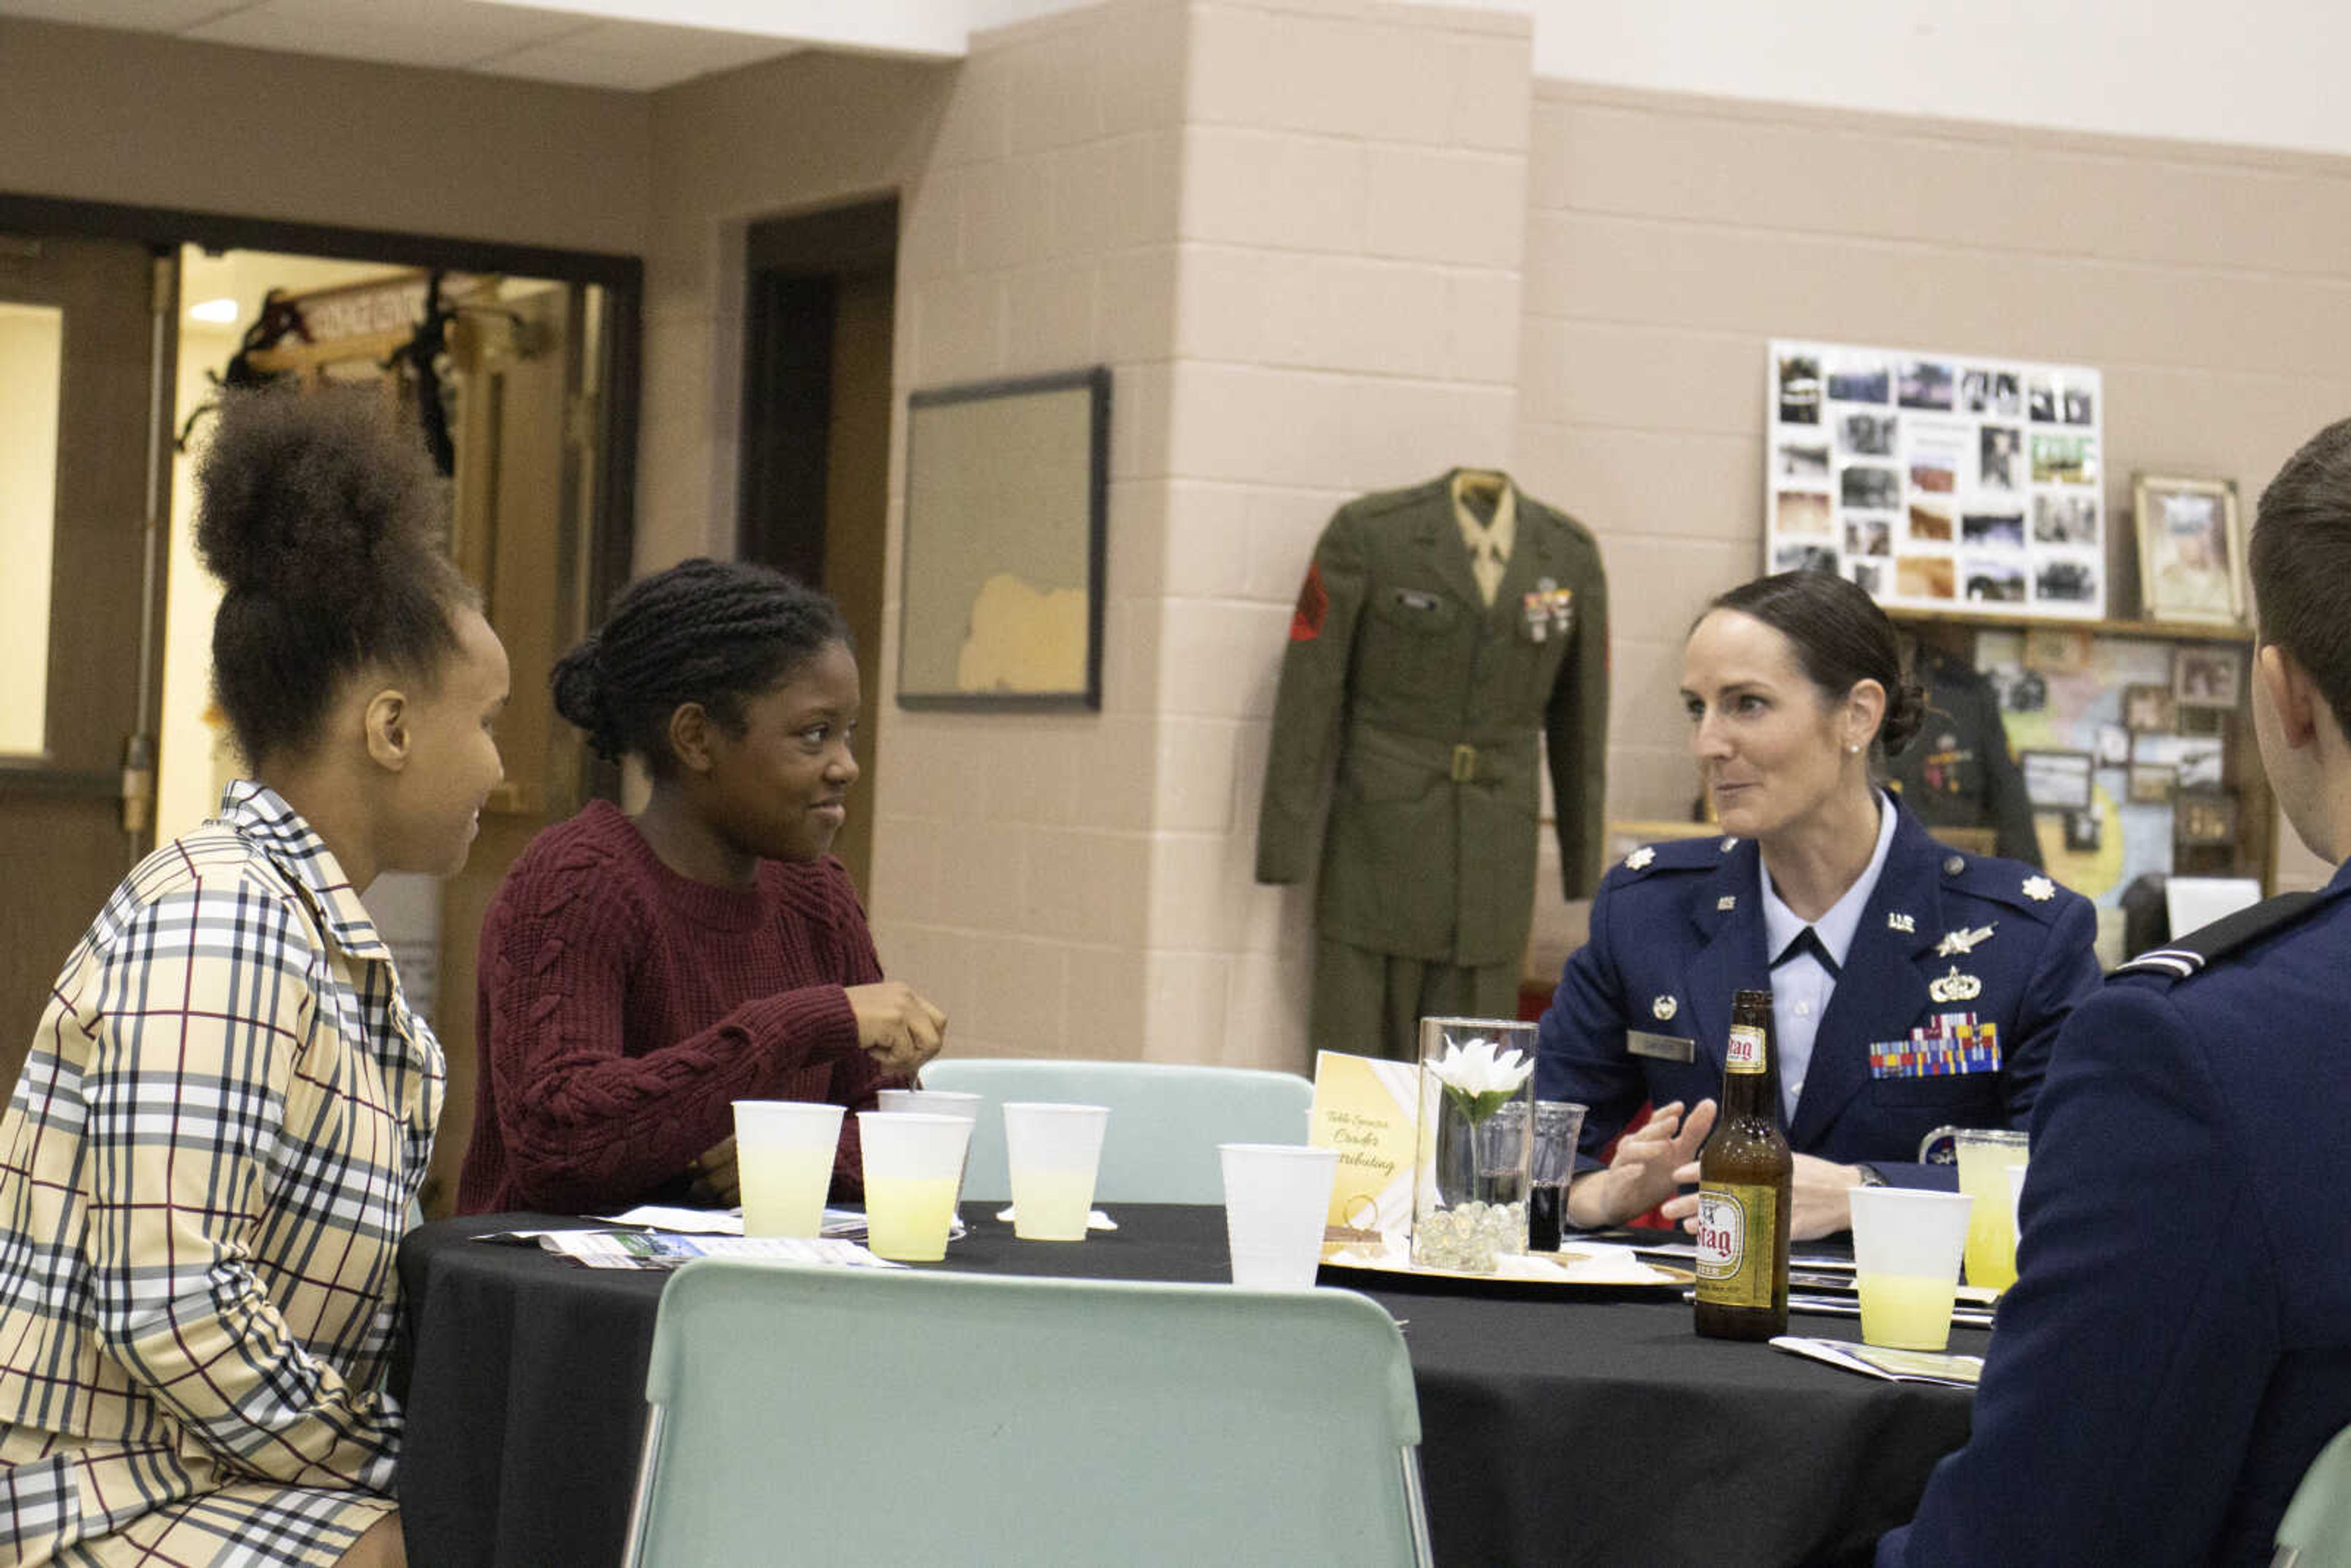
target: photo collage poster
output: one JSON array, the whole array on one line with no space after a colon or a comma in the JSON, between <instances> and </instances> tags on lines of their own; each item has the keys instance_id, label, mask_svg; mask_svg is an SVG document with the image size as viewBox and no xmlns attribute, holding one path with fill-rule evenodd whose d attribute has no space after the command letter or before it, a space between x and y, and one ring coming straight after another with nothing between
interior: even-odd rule
<instances>
[{"instance_id":1,"label":"photo collage poster","mask_svg":"<svg viewBox=\"0 0 2351 1568\"><path fill-rule=\"evenodd\" d=\"M2105 520L2100 481L2102 383L2097 371L1970 356L1774 340L1769 361L1769 438L1766 454L1766 570L1827 569L1851 579L1885 606L1922 609L1972 608L2054 619L2099 620L2105 614Z\"/></svg>"}]
</instances>

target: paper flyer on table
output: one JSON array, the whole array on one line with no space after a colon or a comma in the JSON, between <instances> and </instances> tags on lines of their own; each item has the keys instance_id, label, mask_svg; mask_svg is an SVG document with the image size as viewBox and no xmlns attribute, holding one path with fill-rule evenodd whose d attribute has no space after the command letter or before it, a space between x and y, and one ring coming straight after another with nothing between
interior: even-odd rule
<instances>
[{"instance_id":1,"label":"paper flyer on table","mask_svg":"<svg viewBox=\"0 0 2351 1568\"><path fill-rule=\"evenodd\" d=\"M1775 1348L1883 1380L1976 1387L1983 1366L1982 1357L1964 1354L1890 1349L1836 1340L1782 1335L1769 1342Z\"/></svg>"},{"instance_id":2,"label":"paper flyer on table","mask_svg":"<svg viewBox=\"0 0 2351 1568\"><path fill-rule=\"evenodd\" d=\"M856 1242L835 1239L750 1238L640 1231L562 1230L544 1232L537 1239L543 1249L589 1267L602 1269L669 1270L703 1257L752 1259L861 1267L899 1268L904 1265L882 1260Z\"/></svg>"},{"instance_id":3,"label":"paper flyer on table","mask_svg":"<svg viewBox=\"0 0 2351 1568\"><path fill-rule=\"evenodd\" d=\"M1409 1232L1412 1213L1412 1183L1417 1133L1419 1071L1416 1063L1374 1059L1323 1051L1317 1055L1309 1144L1340 1153L1327 1223L1362 1230Z\"/></svg>"}]
</instances>

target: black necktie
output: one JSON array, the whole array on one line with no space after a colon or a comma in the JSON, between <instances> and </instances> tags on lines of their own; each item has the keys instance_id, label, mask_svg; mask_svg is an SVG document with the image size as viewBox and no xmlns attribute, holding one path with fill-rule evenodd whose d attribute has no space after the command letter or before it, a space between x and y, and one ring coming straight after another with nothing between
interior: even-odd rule
<instances>
[{"instance_id":1,"label":"black necktie","mask_svg":"<svg viewBox=\"0 0 2351 1568\"><path fill-rule=\"evenodd\" d=\"M1813 927L1808 925L1800 932L1773 960L1771 967L1775 969L1794 958L1808 953L1817 961L1833 980L1840 978L1840 967L1829 954Z\"/></svg>"}]
</instances>

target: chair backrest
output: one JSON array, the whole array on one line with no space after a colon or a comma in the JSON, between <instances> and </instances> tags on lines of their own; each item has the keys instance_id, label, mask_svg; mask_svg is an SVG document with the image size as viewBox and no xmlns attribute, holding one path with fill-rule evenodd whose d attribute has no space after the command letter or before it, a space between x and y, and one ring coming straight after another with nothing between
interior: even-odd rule
<instances>
[{"instance_id":1,"label":"chair backrest","mask_svg":"<svg viewBox=\"0 0 2351 1568\"><path fill-rule=\"evenodd\" d=\"M967 1200L996 1203L1010 1198L1000 1104L1005 1100L1099 1103L1111 1107L1095 1194L1098 1202L1222 1203L1222 1177L1216 1145L1224 1142L1304 1143L1313 1094L1311 1082L1297 1074L1224 1067L1141 1062L1021 1059L940 1059L924 1068L923 1082L929 1088L979 1093L987 1097L973 1132L964 1191Z\"/></svg>"},{"instance_id":2,"label":"chair backrest","mask_svg":"<svg viewBox=\"0 0 2351 1568\"><path fill-rule=\"evenodd\" d=\"M629 1568L844 1562L1043 1565L1337 1562L1370 1565L1429 1562L1417 1479L1418 1417L1410 1366L1397 1325L1370 1299L1338 1290L1266 1293L1223 1286L1019 1278L703 1260L680 1270L662 1297L646 1386L653 1409L630 1531Z\"/></svg>"},{"instance_id":3,"label":"chair backrest","mask_svg":"<svg viewBox=\"0 0 2351 1568\"><path fill-rule=\"evenodd\" d=\"M2351 1568L2351 1427L2335 1436L2313 1461L2280 1521L2272 1568Z\"/></svg>"}]
</instances>

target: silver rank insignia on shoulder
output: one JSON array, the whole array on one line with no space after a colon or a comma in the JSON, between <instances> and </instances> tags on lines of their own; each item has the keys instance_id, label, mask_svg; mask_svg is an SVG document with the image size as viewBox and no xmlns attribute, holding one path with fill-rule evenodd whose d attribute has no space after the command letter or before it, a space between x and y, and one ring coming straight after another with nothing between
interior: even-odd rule
<instances>
[{"instance_id":1,"label":"silver rank insignia on shoulder","mask_svg":"<svg viewBox=\"0 0 2351 1568\"><path fill-rule=\"evenodd\" d=\"M1677 998L1670 995L1661 995L1653 999L1652 1011L1654 1018L1659 1021L1669 1021L1677 1014L1678 1007Z\"/></svg>"},{"instance_id":2,"label":"silver rank insignia on shoulder","mask_svg":"<svg viewBox=\"0 0 2351 1568\"><path fill-rule=\"evenodd\" d=\"M1973 999L1981 994L1982 983L1977 977L1960 974L1954 966L1948 974L1930 982L1929 988L1930 998L1938 1004L1945 1004Z\"/></svg>"},{"instance_id":3,"label":"silver rank insignia on shoulder","mask_svg":"<svg viewBox=\"0 0 2351 1568\"><path fill-rule=\"evenodd\" d=\"M1890 912L1887 916L1887 925L1890 930L1906 935L1915 934L1915 919L1910 914L1897 912Z\"/></svg>"},{"instance_id":4,"label":"silver rank insignia on shoulder","mask_svg":"<svg viewBox=\"0 0 2351 1568\"><path fill-rule=\"evenodd\" d=\"M1629 853L1624 862L1628 869L1638 872L1645 869L1655 861L1656 852L1652 846L1643 846Z\"/></svg>"},{"instance_id":5,"label":"silver rank insignia on shoulder","mask_svg":"<svg viewBox=\"0 0 2351 1568\"><path fill-rule=\"evenodd\" d=\"M2026 878L2022 887L2025 896L2037 902L2047 902L2053 898L2056 890L2053 883L2047 876L2037 875Z\"/></svg>"},{"instance_id":6,"label":"silver rank insignia on shoulder","mask_svg":"<svg viewBox=\"0 0 2351 1568\"><path fill-rule=\"evenodd\" d=\"M1734 910L1736 906L1737 899L1735 894L1725 894L1719 898L1716 907L1719 912L1729 912Z\"/></svg>"},{"instance_id":7,"label":"silver rank insignia on shoulder","mask_svg":"<svg viewBox=\"0 0 2351 1568\"><path fill-rule=\"evenodd\" d=\"M1938 956L1964 956L1971 953L1975 946L1991 936L1994 931L1994 924L1988 924L1980 927L1947 933L1938 942L1935 951Z\"/></svg>"}]
</instances>

